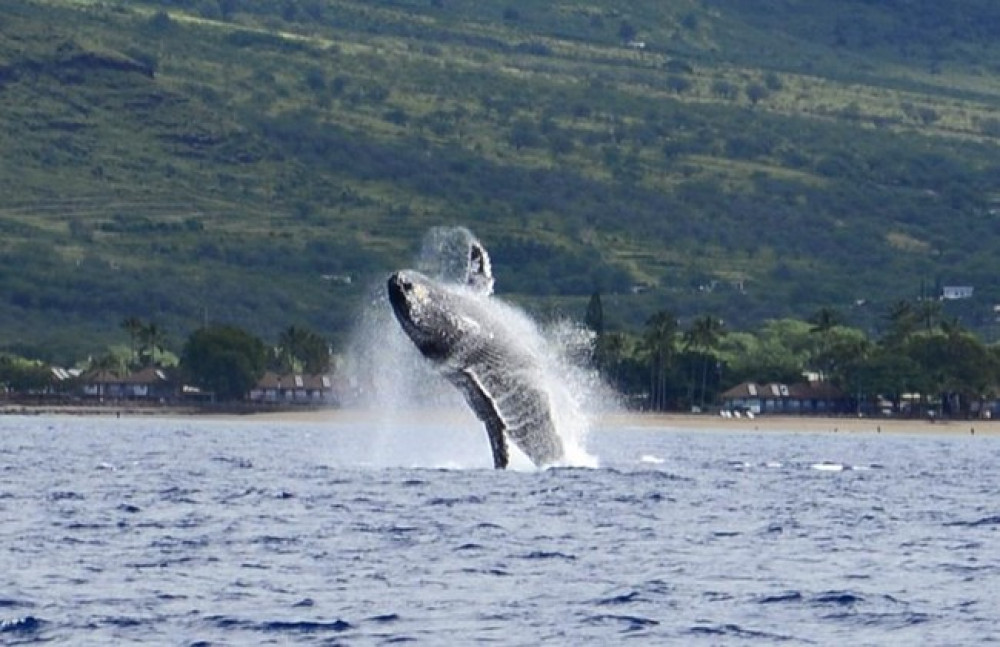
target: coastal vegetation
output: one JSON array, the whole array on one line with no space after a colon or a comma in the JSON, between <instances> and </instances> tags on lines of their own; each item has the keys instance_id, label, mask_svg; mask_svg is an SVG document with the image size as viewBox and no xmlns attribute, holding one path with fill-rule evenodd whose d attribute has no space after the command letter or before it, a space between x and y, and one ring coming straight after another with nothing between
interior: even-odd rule
<instances>
[{"instance_id":1,"label":"coastal vegetation","mask_svg":"<svg viewBox=\"0 0 1000 647\"><path fill-rule=\"evenodd\" d=\"M147 0L131 1L9 0L0 15L0 348L12 359L69 365L89 356L152 364L183 356L186 339L213 321L274 341L295 321L340 348L388 270L411 264L423 234L431 225L464 224L480 235L493 257L498 292L543 319L596 317L588 306L597 292L603 302L600 361L628 393L645 393L653 408L701 405L737 377L818 368L853 393L889 370L906 376L940 350L969 349L990 359L1000 293L998 147L1000 140L1000 52L994 39L1000 8L986 0L966 0L959 9L930 1L810 3L710 0L585 5L516 0L493 6L462 0L351 1L347 0ZM888 314L901 302L941 307L935 322L893 339ZM115 353L128 317L157 323L159 341L127 332L129 349ZM840 319L823 334L801 332L825 308ZM866 350L849 361L824 354L850 342ZM973 286L969 298L937 300L945 286ZM942 376L924 388L960 390ZM915 382L877 387L902 392Z\"/></svg>"},{"instance_id":2,"label":"coastal vegetation","mask_svg":"<svg viewBox=\"0 0 1000 647\"><path fill-rule=\"evenodd\" d=\"M243 400L268 370L280 375L327 375L331 372L333 355L329 342L317 333L303 326L291 326L282 331L275 343L270 345L245 329L229 324L211 324L194 330L184 342L179 356L161 349L168 339L164 330L154 322L145 322L135 316L121 321L121 328L129 337L129 345L114 345L104 355L89 358L67 367L49 365L42 361L0 352L0 396L45 398L53 395L57 399L78 396L89 378L122 378L143 373L144 369L155 369L161 373L160 380L179 386L188 385L201 401L222 402ZM168 397L158 392L152 400L180 400L183 396L178 387Z\"/></svg>"},{"instance_id":3,"label":"coastal vegetation","mask_svg":"<svg viewBox=\"0 0 1000 647\"><path fill-rule=\"evenodd\" d=\"M769 320L753 331L728 330L722 320L711 316L699 317L683 327L671 312L661 311L652 316L641 333L607 332L597 336L595 363L632 407L656 410L709 410L720 406L720 394L741 382L792 384L811 376L839 388L850 412L924 415L929 412L950 417L967 417L1000 395L1000 346L988 345L953 319L941 318L939 303L898 301L884 315L885 325L879 337L871 337L862 330L845 324L837 311L822 308L807 320L787 319Z\"/></svg>"},{"instance_id":4,"label":"coastal vegetation","mask_svg":"<svg viewBox=\"0 0 1000 647\"><path fill-rule=\"evenodd\" d=\"M593 355L579 358L598 369L604 381L621 394L623 407L652 411L714 411L722 405L721 393L742 382L792 384L811 376L841 391L842 413L966 418L992 408L1000 392L1000 345L988 345L953 318L943 317L938 301L897 301L884 314L884 326L878 338L845 323L840 312L823 307L806 320L788 318L769 320L752 330L730 329L723 319L703 314L685 324L669 311L656 312L639 331L605 330L601 295L595 292L588 303L586 324L594 333ZM212 324L193 331L185 341L179 357L166 353L154 357L147 341L78 365L76 375L83 376L106 370L123 377L150 365L168 371L178 384L191 385L214 403L243 400L268 370L278 374L330 374L335 353L327 341L311 330L293 325L283 331L273 346L234 324ZM73 381L62 383L57 374L42 362L6 354L0 355L0 393L64 396L76 388ZM128 317L121 325L134 339L149 338L149 333L133 332L159 328L154 324ZM350 400L352 393L332 393L332 402Z\"/></svg>"},{"instance_id":5,"label":"coastal vegetation","mask_svg":"<svg viewBox=\"0 0 1000 647\"><path fill-rule=\"evenodd\" d=\"M260 340L243 330L232 326L213 326L195 331L185 344L182 361L185 371L197 386L213 394L221 400L234 400L243 398L264 374L267 354L265 346Z\"/></svg>"}]
</instances>

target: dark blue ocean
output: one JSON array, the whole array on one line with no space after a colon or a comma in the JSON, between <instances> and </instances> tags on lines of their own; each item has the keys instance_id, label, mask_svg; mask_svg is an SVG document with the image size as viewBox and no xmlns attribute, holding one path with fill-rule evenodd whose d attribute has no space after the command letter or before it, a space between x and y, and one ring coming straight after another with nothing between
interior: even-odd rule
<instances>
[{"instance_id":1,"label":"dark blue ocean","mask_svg":"<svg viewBox=\"0 0 1000 647\"><path fill-rule=\"evenodd\" d=\"M1000 439L996 437L717 431L623 428L595 429L585 443L600 467L494 472L482 428L454 428L413 420L398 427L344 416L316 422L6 416L0 419L0 644L97 645L376 645L389 643L532 645L674 644L679 645L966 645L1000 640Z\"/></svg>"}]
</instances>

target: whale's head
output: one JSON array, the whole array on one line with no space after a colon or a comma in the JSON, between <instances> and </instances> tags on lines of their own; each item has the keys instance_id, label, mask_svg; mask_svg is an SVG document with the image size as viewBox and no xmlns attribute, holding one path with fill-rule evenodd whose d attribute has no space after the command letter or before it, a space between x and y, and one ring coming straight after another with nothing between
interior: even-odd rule
<instances>
[{"instance_id":1,"label":"whale's head","mask_svg":"<svg viewBox=\"0 0 1000 647\"><path fill-rule=\"evenodd\" d=\"M461 318L456 311L455 296L432 279L416 271L405 270L394 273L389 279L387 284L389 300L394 313L402 328L425 357L440 361L450 356L463 333Z\"/></svg>"}]
</instances>

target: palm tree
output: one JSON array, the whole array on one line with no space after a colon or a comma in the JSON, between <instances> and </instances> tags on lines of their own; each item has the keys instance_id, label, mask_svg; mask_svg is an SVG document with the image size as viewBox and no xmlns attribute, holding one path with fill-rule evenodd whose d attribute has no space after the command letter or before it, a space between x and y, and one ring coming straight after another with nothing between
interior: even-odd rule
<instances>
[{"instance_id":1,"label":"palm tree","mask_svg":"<svg viewBox=\"0 0 1000 647\"><path fill-rule=\"evenodd\" d=\"M963 334L965 330L960 321L957 317L951 317L946 319L942 319L938 324L940 329L943 334L952 339L956 338Z\"/></svg>"},{"instance_id":2,"label":"palm tree","mask_svg":"<svg viewBox=\"0 0 1000 647\"><path fill-rule=\"evenodd\" d=\"M596 341L594 359L598 369L604 373L611 383L617 385L620 378L620 371L622 360L626 347L626 339L624 334L619 332L609 332L599 336Z\"/></svg>"},{"instance_id":3,"label":"palm tree","mask_svg":"<svg viewBox=\"0 0 1000 647\"><path fill-rule=\"evenodd\" d=\"M820 348L813 358L825 379L832 369L831 347L831 331L842 324L842 318L838 311L829 307L823 307L813 314L808 321L812 325L809 332L820 335Z\"/></svg>"},{"instance_id":4,"label":"palm tree","mask_svg":"<svg viewBox=\"0 0 1000 647\"><path fill-rule=\"evenodd\" d=\"M886 317L889 321L889 329L884 337L884 342L891 346L901 343L915 331L920 317L910 302L905 300L899 300L891 305Z\"/></svg>"},{"instance_id":5,"label":"palm tree","mask_svg":"<svg viewBox=\"0 0 1000 647\"><path fill-rule=\"evenodd\" d=\"M917 315L924 324L925 328L928 332L932 330L936 324L942 324L946 323L941 319L942 311L941 303L936 300L925 298L919 302L917 310Z\"/></svg>"},{"instance_id":6,"label":"palm tree","mask_svg":"<svg viewBox=\"0 0 1000 647\"><path fill-rule=\"evenodd\" d=\"M311 330L293 325L283 331L279 337L276 360L281 371L294 371L300 368L306 372L315 374L327 372L330 366L330 347L326 340Z\"/></svg>"},{"instance_id":7,"label":"palm tree","mask_svg":"<svg viewBox=\"0 0 1000 647\"><path fill-rule=\"evenodd\" d=\"M694 320L690 329L684 333L684 342L686 350L699 352L702 356L702 373L700 406L704 409L706 396L708 364L723 332L723 324L722 320L709 315L705 315Z\"/></svg>"},{"instance_id":8,"label":"palm tree","mask_svg":"<svg viewBox=\"0 0 1000 647\"><path fill-rule=\"evenodd\" d=\"M134 316L130 316L123 320L120 325L130 335L130 363L135 364L137 360L137 339L144 327L143 322L138 318Z\"/></svg>"},{"instance_id":9,"label":"palm tree","mask_svg":"<svg viewBox=\"0 0 1000 647\"><path fill-rule=\"evenodd\" d=\"M812 325L810 332L825 334L837 326L842 325L842 318L840 314L836 309L828 307L823 307L813 314L808 321Z\"/></svg>"},{"instance_id":10,"label":"palm tree","mask_svg":"<svg viewBox=\"0 0 1000 647\"><path fill-rule=\"evenodd\" d=\"M298 351L306 334L305 330L293 325L286 329L279 335L277 347L276 358L279 369L284 372L291 372L295 371L296 367Z\"/></svg>"},{"instance_id":11,"label":"palm tree","mask_svg":"<svg viewBox=\"0 0 1000 647\"><path fill-rule=\"evenodd\" d=\"M675 338L677 330L677 320L672 314L666 311L660 311L651 316L647 321L643 342L650 359L650 407L655 410L661 410L666 407L667 397L667 375L670 364L675 351Z\"/></svg>"},{"instance_id":12,"label":"palm tree","mask_svg":"<svg viewBox=\"0 0 1000 647\"><path fill-rule=\"evenodd\" d=\"M155 323L151 322L142 327L138 334L139 340L139 349L140 363L144 366L155 365L157 350L162 354L166 341L166 335L164 330Z\"/></svg>"},{"instance_id":13,"label":"palm tree","mask_svg":"<svg viewBox=\"0 0 1000 647\"><path fill-rule=\"evenodd\" d=\"M116 374L124 373L124 363L122 358L110 352L96 358L90 357L88 370L95 371L105 370L113 372Z\"/></svg>"}]
</instances>

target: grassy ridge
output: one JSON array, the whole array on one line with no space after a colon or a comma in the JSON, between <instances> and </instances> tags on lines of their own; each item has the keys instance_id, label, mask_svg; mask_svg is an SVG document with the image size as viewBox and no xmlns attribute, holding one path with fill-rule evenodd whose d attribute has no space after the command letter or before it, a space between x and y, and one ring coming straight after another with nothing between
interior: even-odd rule
<instances>
[{"instance_id":1,"label":"grassy ridge","mask_svg":"<svg viewBox=\"0 0 1000 647\"><path fill-rule=\"evenodd\" d=\"M877 323L879 305L940 282L975 284L979 306L962 313L968 326L985 325L997 287L995 151L1000 133L998 54L982 30L1000 11L974 1L950 21L951 41L935 25L909 19L902 4L852 2L820 7L789 2L762 12L758 4L732 1L641 3L626 12L606 3L583 5L520 1L487 8L472 2L267 2L221 3L196 1L107 3L11 0L0 15L0 346L42 346L69 354L118 338L117 323L130 314L160 321L177 339L208 318L224 320L270 336L293 322L342 336L370 286L389 268L407 264L428 226L463 223L483 237L494 254L500 290L543 311L579 312L592 289L608 293L619 325L634 325L664 306L690 316L711 310L736 325L865 301L851 316L861 323Z\"/></svg>"}]
</instances>

